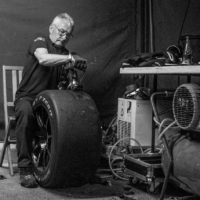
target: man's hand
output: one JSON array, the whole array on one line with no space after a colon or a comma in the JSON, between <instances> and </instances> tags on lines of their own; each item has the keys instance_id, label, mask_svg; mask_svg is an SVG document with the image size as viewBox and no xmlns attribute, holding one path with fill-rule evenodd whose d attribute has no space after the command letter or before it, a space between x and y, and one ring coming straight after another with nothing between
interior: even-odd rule
<instances>
[{"instance_id":1,"label":"man's hand","mask_svg":"<svg viewBox=\"0 0 200 200\"><path fill-rule=\"evenodd\" d=\"M72 62L74 67L80 70L86 70L87 66L87 60L83 58L82 58L79 56L75 54L72 54Z\"/></svg>"}]
</instances>

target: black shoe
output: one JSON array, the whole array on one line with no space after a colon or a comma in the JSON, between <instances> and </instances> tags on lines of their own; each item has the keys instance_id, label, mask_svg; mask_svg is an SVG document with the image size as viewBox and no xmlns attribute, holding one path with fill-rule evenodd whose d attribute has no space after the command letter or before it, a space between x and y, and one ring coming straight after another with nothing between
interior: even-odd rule
<instances>
[{"instance_id":1,"label":"black shoe","mask_svg":"<svg viewBox=\"0 0 200 200\"><path fill-rule=\"evenodd\" d=\"M20 168L20 180L21 186L28 188L34 188L38 187L38 185L34 176L33 175L32 168Z\"/></svg>"}]
</instances>

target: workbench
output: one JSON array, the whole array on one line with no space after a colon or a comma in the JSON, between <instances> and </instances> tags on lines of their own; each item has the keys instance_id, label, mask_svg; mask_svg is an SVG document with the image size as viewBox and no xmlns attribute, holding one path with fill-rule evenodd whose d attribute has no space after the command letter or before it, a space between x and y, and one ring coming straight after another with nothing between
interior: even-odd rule
<instances>
[{"instance_id":1,"label":"workbench","mask_svg":"<svg viewBox=\"0 0 200 200\"><path fill-rule=\"evenodd\" d=\"M138 74L142 75L154 75L153 86L152 91L153 93L157 91L157 75L176 75L180 76L183 75L187 76L187 81L185 82L190 83L191 81L191 76L194 75L200 75L200 65L174 65L160 66L142 67L134 67L126 63L123 63L122 67L120 69L120 74L127 74L134 75ZM155 127L153 124L152 131L152 142L151 149L152 147L152 152L154 152L155 146L154 142L155 140Z\"/></svg>"},{"instance_id":2,"label":"workbench","mask_svg":"<svg viewBox=\"0 0 200 200\"><path fill-rule=\"evenodd\" d=\"M120 74L149 74L156 75L163 74L170 75L168 74L175 75L194 75L192 74L200 75L200 65L170 65L166 66L144 67L132 67L128 64L124 63L120 69Z\"/></svg>"}]
</instances>

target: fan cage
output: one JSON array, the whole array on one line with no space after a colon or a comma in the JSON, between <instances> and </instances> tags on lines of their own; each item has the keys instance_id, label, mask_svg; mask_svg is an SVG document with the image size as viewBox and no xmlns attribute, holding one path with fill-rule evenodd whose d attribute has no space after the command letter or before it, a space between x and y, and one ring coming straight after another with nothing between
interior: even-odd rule
<instances>
[{"instance_id":1,"label":"fan cage","mask_svg":"<svg viewBox=\"0 0 200 200\"><path fill-rule=\"evenodd\" d=\"M173 109L174 117L178 124L180 128L187 130L192 130L196 129L197 124L198 126L199 118L200 98L199 93L200 95L200 87L197 85L192 83L190 84L184 84L178 87L174 95L173 102Z\"/></svg>"}]
</instances>

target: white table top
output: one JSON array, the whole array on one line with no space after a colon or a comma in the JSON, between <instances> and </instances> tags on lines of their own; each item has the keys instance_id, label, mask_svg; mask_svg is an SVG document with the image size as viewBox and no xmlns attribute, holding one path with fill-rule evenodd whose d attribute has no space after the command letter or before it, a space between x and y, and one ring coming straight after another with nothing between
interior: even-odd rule
<instances>
[{"instance_id":1,"label":"white table top","mask_svg":"<svg viewBox=\"0 0 200 200\"><path fill-rule=\"evenodd\" d=\"M123 63L122 68L120 68L120 74L155 74L153 75L160 74L171 74L176 75L174 74L185 75L200 74L200 65L173 65L154 67L131 67L129 64Z\"/></svg>"}]
</instances>

